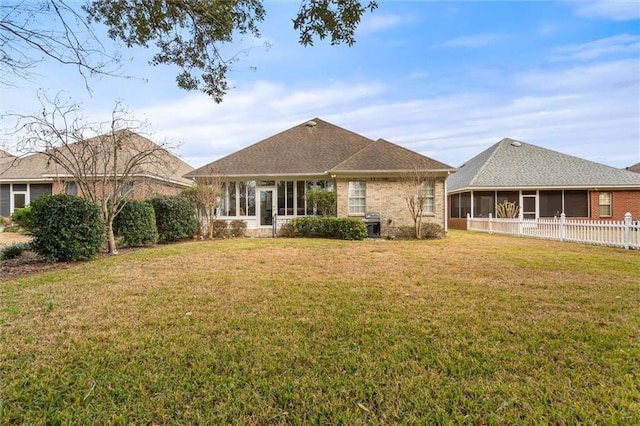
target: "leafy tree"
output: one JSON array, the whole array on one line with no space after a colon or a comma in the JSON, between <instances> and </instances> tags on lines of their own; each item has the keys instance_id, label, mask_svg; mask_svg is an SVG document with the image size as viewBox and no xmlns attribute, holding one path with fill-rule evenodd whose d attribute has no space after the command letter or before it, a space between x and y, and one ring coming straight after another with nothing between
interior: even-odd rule
<instances>
[{"instance_id":1,"label":"leafy tree","mask_svg":"<svg viewBox=\"0 0 640 426\"><path fill-rule=\"evenodd\" d=\"M182 68L176 78L178 87L188 90L201 90L219 103L229 88L225 77L236 57L223 56L221 46L234 42L234 36L248 34L260 37L259 25L266 15L261 0L178 0L153 1L143 0L90 0L79 10L72 7L64 0L4 1L0 4L0 62L3 84L8 74L28 76L30 67L47 57L59 62L76 66L82 74L113 74L120 55L108 53L92 30L94 22L105 24L110 38L122 41L127 47L156 45L157 51L151 61L151 65L172 64ZM355 42L354 32L363 14L376 8L378 4L370 0L303 0L292 25L300 34L299 41L303 46L313 45L315 38L330 38L332 45L344 43L351 45Z\"/></svg>"},{"instance_id":2,"label":"leafy tree","mask_svg":"<svg viewBox=\"0 0 640 426\"><path fill-rule=\"evenodd\" d=\"M337 193L333 190L319 189L311 189L306 192L307 203L315 207L317 214L324 216L335 216L336 212Z\"/></svg>"}]
</instances>

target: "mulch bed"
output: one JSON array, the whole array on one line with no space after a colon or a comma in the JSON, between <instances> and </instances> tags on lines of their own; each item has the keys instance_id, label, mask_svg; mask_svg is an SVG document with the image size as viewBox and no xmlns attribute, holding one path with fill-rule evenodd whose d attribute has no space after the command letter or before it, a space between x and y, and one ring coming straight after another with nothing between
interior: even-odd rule
<instances>
[{"instance_id":1,"label":"mulch bed","mask_svg":"<svg viewBox=\"0 0 640 426\"><path fill-rule=\"evenodd\" d=\"M32 252L24 252L22 255L14 259L0 261L0 282L7 281L32 275L52 270L65 269L81 262L65 262L51 263L46 261L36 254Z\"/></svg>"}]
</instances>

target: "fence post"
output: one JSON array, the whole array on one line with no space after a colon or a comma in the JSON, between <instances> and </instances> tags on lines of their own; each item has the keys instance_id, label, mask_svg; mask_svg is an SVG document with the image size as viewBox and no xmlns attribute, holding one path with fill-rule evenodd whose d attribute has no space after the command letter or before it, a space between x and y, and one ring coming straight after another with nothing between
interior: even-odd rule
<instances>
[{"instance_id":1,"label":"fence post","mask_svg":"<svg viewBox=\"0 0 640 426\"><path fill-rule=\"evenodd\" d=\"M624 217L624 249L629 249L630 245L631 234L632 216L630 212L627 212Z\"/></svg>"},{"instance_id":2,"label":"fence post","mask_svg":"<svg viewBox=\"0 0 640 426\"><path fill-rule=\"evenodd\" d=\"M562 243L565 239L565 226L566 216L564 212L560 215L560 240Z\"/></svg>"},{"instance_id":3,"label":"fence post","mask_svg":"<svg viewBox=\"0 0 640 426\"><path fill-rule=\"evenodd\" d=\"M523 222L524 219L522 210L521 208L518 214L518 236L522 236Z\"/></svg>"},{"instance_id":4,"label":"fence post","mask_svg":"<svg viewBox=\"0 0 640 426\"><path fill-rule=\"evenodd\" d=\"M489 213L488 216L488 223L489 233L492 234L492 213Z\"/></svg>"},{"instance_id":5,"label":"fence post","mask_svg":"<svg viewBox=\"0 0 640 426\"><path fill-rule=\"evenodd\" d=\"M470 213L467 213L466 216L466 229L469 230L470 222Z\"/></svg>"}]
</instances>

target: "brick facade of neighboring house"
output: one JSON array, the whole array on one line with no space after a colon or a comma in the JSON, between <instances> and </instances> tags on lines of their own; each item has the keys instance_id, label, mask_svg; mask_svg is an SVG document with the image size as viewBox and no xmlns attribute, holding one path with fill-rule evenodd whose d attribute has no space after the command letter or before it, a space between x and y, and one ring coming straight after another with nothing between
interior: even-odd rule
<instances>
[{"instance_id":1,"label":"brick facade of neighboring house","mask_svg":"<svg viewBox=\"0 0 640 426\"><path fill-rule=\"evenodd\" d=\"M400 226L414 226L402 190L407 191L406 175L418 172L424 181L421 185L430 196L427 210L423 216L423 221L436 223L446 229L445 198L446 178L456 170L447 165L381 139L374 141L319 119L314 119L254 144L185 175L197 181L215 177L224 181L222 201L218 216L225 220L245 220L249 235L271 235L274 226L296 217L314 215L314 209L305 200L305 193L311 189L336 190L337 216L364 218L366 212L377 211L381 217L381 236L393 235Z\"/></svg>"},{"instance_id":2,"label":"brick facade of neighboring house","mask_svg":"<svg viewBox=\"0 0 640 426\"><path fill-rule=\"evenodd\" d=\"M75 184L74 179L69 173L52 164L46 155L38 153L19 158L2 151L0 155L0 216L7 217L16 209L29 204L42 195L69 193L73 195L82 195L79 187ZM167 151L162 149L148 139L129 131L122 131L118 135L122 140L123 151L120 156L125 160L127 155L135 155L139 152L156 150L157 162L142 165L130 175L130 180L126 188L134 199L145 199L155 195L174 195L193 184L192 180L184 178L183 175L193 170L191 166ZM99 137L76 143L96 143Z\"/></svg>"},{"instance_id":3,"label":"brick facade of neighboring house","mask_svg":"<svg viewBox=\"0 0 640 426\"><path fill-rule=\"evenodd\" d=\"M475 217L486 217L490 214L495 217L496 205L506 200L517 204L524 218L531 219L536 218L557 217L564 213L568 218L598 220L623 220L626 213L631 213L633 218L640 218L640 174L618 169L511 139L504 139L466 162L449 181L448 189L449 211L449 225L453 228L466 229L466 214Z\"/></svg>"}]
</instances>

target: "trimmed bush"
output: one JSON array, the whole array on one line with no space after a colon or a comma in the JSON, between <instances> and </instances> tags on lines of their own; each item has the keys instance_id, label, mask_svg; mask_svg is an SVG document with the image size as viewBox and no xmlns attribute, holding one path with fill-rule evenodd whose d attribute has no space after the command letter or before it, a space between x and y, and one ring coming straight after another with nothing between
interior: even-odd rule
<instances>
[{"instance_id":1,"label":"trimmed bush","mask_svg":"<svg viewBox=\"0 0 640 426\"><path fill-rule=\"evenodd\" d=\"M150 203L142 201L129 200L122 208L115 218L113 223L114 233L119 239L122 247L132 247L148 245L157 243L158 239L158 231L156 225L156 221L154 208Z\"/></svg>"},{"instance_id":2,"label":"trimmed bush","mask_svg":"<svg viewBox=\"0 0 640 426\"><path fill-rule=\"evenodd\" d=\"M192 203L187 199L181 196L159 196L151 198L148 202L152 205L154 209L159 242L169 242L183 240L193 237L197 231L197 224L195 216L195 209Z\"/></svg>"},{"instance_id":3,"label":"trimmed bush","mask_svg":"<svg viewBox=\"0 0 640 426\"><path fill-rule=\"evenodd\" d=\"M32 225L32 234L34 238L31 244L33 250L49 261L84 260L94 257L102 248L106 240L106 230L101 211L97 205L89 201L79 197L66 194L40 197L31 204L33 218Z\"/></svg>"},{"instance_id":4,"label":"trimmed bush","mask_svg":"<svg viewBox=\"0 0 640 426\"><path fill-rule=\"evenodd\" d=\"M423 239L440 239L445 237L445 233L443 227L437 224L428 222L429 223L423 223L421 227L421 235Z\"/></svg>"},{"instance_id":5,"label":"trimmed bush","mask_svg":"<svg viewBox=\"0 0 640 426\"><path fill-rule=\"evenodd\" d=\"M213 238L227 238L229 235L229 231L227 222L224 220L216 219L214 220L213 220L211 225L213 228L212 234Z\"/></svg>"},{"instance_id":6,"label":"trimmed bush","mask_svg":"<svg viewBox=\"0 0 640 426\"><path fill-rule=\"evenodd\" d=\"M241 238L245 236L246 235L246 231L247 225L245 221L238 219L231 221L230 226L230 230L231 236L237 238Z\"/></svg>"},{"instance_id":7,"label":"trimmed bush","mask_svg":"<svg viewBox=\"0 0 640 426\"><path fill-rule=\"evenodd\" d=\"M12 223L19 226L25 233L31 233L33 225L33 217L31 204L23 208L17 209L11 214Z\"/></svg>"},{"instance_id":8,"label":"trimmed bush","mask_svg":"<svg viewBox=\"0 0 640 426\"><path fill-rule=\"evenodd\" d=\"M29 243L15 243L10 245L3 248L0 252L0 260L8 260L16 258L20 256L23 252L27 251L31 248Z\"/></svg>"},{"instance_id":9,"label":"trimmed bush","mask_svg":"<svg viewBox=\"0 0 640 426\"><path fill-rule=\"evenodd\" d=\"M367 226L363 220L356 218L316 217L302 217L293 219L283 226L280 231L280 236L295 237L320 238L325 238L349 240L362 240L368 236Z\"/></svg>"}]
</instances>

